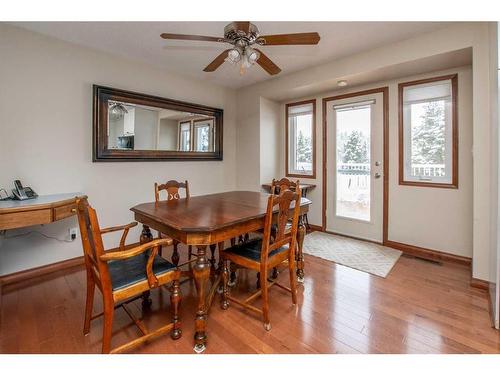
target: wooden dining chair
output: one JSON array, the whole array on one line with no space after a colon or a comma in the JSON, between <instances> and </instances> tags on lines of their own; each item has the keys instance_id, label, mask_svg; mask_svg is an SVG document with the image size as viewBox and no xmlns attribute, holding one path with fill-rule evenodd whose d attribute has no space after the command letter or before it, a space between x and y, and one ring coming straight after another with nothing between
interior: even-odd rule
<instances>
[{"instance_id":1,"label":"wooden dining chair","mask_svg":"<svg viewBox=\"0 0 500 375\"><path fill-rule=\"evenodd\" d=\"M291 293L293 305L297 303L297 290L295 276L295 251L299 217L301 192L299 187L297 191L283 190L279 196L269 195L263 235L262 239L256 239L230 247L221 253L223 265L223 278L222 309L228 309L230 300L245 308L258 313L262 315L265 329L269 331L271 327L269 316L269 289L273 284ZM240 300L230 296L228 287L229 275L229 262L233 263L240 267L251 269L260 273L260 289L244 300ZM288 261L288 265L290 281L290 289L274 280L268 280L268 271L286 261ZM276 224L276 235L273 242L271 235L271 230L273 223L274 211L276 206L278 206L277 216L274 220ZM262 309L258 309L250 303L262 295ZM286 229L287 224L291 218L291 230Z\"/></svg>"},{"instance_id":2,"label":"wooden dining chair","mask_svg":"<svg viewBox=\"0 0 500 375\"><path fill-rule=\"evenodd\" d=\"M286 178L281 178L280 180L274 179L272 180L270 192L272 194L279 194L281 191L286 190L296 191L300 184L299 180L293 181Z\"/></svg>"},{"instance_id":3,"label":"wooden dining chair","mask_svg":"<svg viewBox=\"0 0 500 375\"><path fill-rule=\"evenodd\" d=\"M91 320L104 316L102 349L102 353L116 353L124 351L166 333L171 332L172 339L180 339L181 333L179 314L179 308L181 297L179 284L180 272L176 266L156 254L160 246L173 244L171 239L158 239L144 244L131 247L124 244L130 228L137 226L136 222L125 225L103 229L100 228L96 212L88 203L87 199L77 199L77 212L83 248L87 279L87 291L83 334L87 335L90 331ZM149 293L151 289L166 285L172 282L170 299L173 317L172 322L150 333L142 322L134 316L126 304L143 296L143 303L149 300ZM138 338L111 350L112 329L114 310L121 306L135 323L143 335ZM110 232L123 231L119 247L111 251L104 250L102 235ZM92 316L94 295L96 285L102 293L104 309L102 313Z\"/></svg>"},{"instance_id":4,"label":"wooden dining chair","mask_svg":"<svg viewBox=\"0 0 500 375\"><path fill-rule=\"evenodd\" d=\"M154 183L155 193L155 202L160 202L160 192L164 190L166 193L166 201L178 200L181 199L180 189L184 189L184 196L186 199L190 199L189 186L188 181L183 182L179 182L174 180L171 180L163 184ZM171 259L173 264L178 265L180 257L179 258L178 248L179 242L173 239L173 253ZM188 247L188 260L191 260L193 254L192 247L190 244ZM166 235L158 232L158 238L170 238ZM160 255L162 255L162 249L160 249Z\"/></svg>"},{"instance_id":5,"label":"wooden dining chair","mask_svg":"<svg viewBox=\"0 0 500 375\"><path fill-rule=\"evenodd\" d=\"M275 195L282 191L286 190L290 190L294 192L300 187L300 180L293 181L286 178L282 178L280 179L273 179L271 184L270 193ZM236 271L238 267L232 263L230 274L230 280L229 285L233 287L236 283ZM250 237L248 232L245 234L239 236L238 244L241 244L248 241ZM274 280L278 277L278 271L277 267L274 267L271 275ZM271 228L271 239L274 240L276 233L276 227L274 224ZM260 273L257 273L256 287L259 289L261 285L260 284ZM290 231L291 227L291 223L289 221L286 225L286 230ZM265 229L261 229L257 231L257 235L262 235ZM235 246L236 242L234 238L231 242L231 246Z\"/></svg>"}]
</instances>

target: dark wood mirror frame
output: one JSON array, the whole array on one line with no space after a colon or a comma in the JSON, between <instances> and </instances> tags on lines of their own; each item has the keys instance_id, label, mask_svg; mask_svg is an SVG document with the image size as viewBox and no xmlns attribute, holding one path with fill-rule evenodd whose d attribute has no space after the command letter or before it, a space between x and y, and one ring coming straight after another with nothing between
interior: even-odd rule
<instances>
[{"instance_id":1,"label":"dark wood mirror frame","mask_svg":"<svg viewBox=\"0 0 500 375\"><path fill-rule=\"evenodd\" d=\"M190 103L144 94L97 85L93 85L93 162L131 161L164 161L223 160L223 110L206 106ZM214 117L215 134L214 139L214 152L153 150L121 150L108 148L108 100L110 100L186 112Z\"/></svg>"}]
</instances>

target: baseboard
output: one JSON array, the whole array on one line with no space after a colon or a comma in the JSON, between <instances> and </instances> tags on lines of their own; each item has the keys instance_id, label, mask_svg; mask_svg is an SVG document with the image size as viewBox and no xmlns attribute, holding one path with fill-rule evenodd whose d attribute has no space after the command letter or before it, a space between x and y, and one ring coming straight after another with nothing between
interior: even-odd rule
<instances>
[{"instance_id":1,"label":"baseboard","mask_svg":"<svg viewBox=\"0 0 500 375\"><path fill-rule=\"evenodd\" d=\"M323 228L321 226L315 225L310 224L309 227L311 230L312 231L323 231Z\"/></svg>"},{"instance_id":2,"label":"baseboard","mask_svg":"<svg viewBox=\"0 0 500 375\"><path fill-rule=\"evenodd\" d=\"M83 255L78 257L73 258L50 264L5 275L0 277L0 283L4 286L16 283L48 274L76 266L83 265L84 261Z\"/></svg>"},{"instance_id":3,"label":"baseboard","mask_svg":"<svg viewBox=\"0 0 500 375\"><path fill-rule=\"evenodd\" d=\"M73 267L83 265L84 263L84 257L82 256L77 257L50 264L5 275L0 277L0 294L2 288L4 286L20 282L52 273ZM134 243L125 246L126 250L139 245L139 243ZM108 252L120 250L117 248L112 249L106 251Z\"/></svg>"},{"instance_id":4,"label":"baseboard","mask_svg":"<svg viewBox=\"0 0 500 375\"><path fill-rule=\"evenodd\" d=\"M447 261L470 266L472 262L471 258L461 256L447 253L436 250L424 248L416 246L388 240L383 245L400 250L407 254L422 258L437 261Z\"/></svg>"},{"instance_id":5,"label":"baseboard","mask_svg":"<svg viewBox=\"0 0 500 375\"><path fill-rule=\"evenodd\" d=\"M471 277L470 284L471 287L480 288L478 289L487 290L489 293L490 284L489 282L484 280L478 279Z\"/></svg>"},{"instance_id":6,"label":"baseboard","mask_svg":"<svg viewBox=\"0 0 500 375\"><path fill-rule=\"evenodd\" d=\"M340 232L330 231L325 229L325 230L322 231L325 233L339 236L356 240L361 241L367 242L379 245L382 245L382 243L371 239L360 237L353 236L345 234Z\"/></svg>"}]
</instances>

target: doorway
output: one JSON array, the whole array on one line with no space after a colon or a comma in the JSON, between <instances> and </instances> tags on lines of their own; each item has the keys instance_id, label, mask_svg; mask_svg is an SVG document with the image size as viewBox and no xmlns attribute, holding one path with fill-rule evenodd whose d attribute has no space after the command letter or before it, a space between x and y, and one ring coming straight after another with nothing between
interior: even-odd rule
<instances>
[{"instance_id":1,"label":"doorway","mask_svg":"<svg viewBox=\"0 0 500 375\"><path fill-rule=\"evenodd\" d=\"M323 99L325 144L324 148L324 167L323 226L326 231L382 243L386 241L388 161L385 148L387 133L386 125L387 121L387 88L372 90Z\"/></svg>"}]
</instances>

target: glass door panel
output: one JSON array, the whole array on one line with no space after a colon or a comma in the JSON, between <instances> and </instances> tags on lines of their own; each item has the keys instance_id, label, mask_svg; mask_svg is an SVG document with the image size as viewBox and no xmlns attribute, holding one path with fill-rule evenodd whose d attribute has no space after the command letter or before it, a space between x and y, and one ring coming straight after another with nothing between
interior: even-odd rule
<instances>
[{"instance_id":1,"label":"glass door panel","mask_svg":"<svg viewBox=\"0 0 500 375\"><path fill-rule=\"evenodd\" d=\"M335 110L336 120L336 170L337 174L336 185L336 215L341 217L365 221L371 221L371 172L370 168L371 162L371 106L365 106Z\"/></svg>"}]
</instances>

